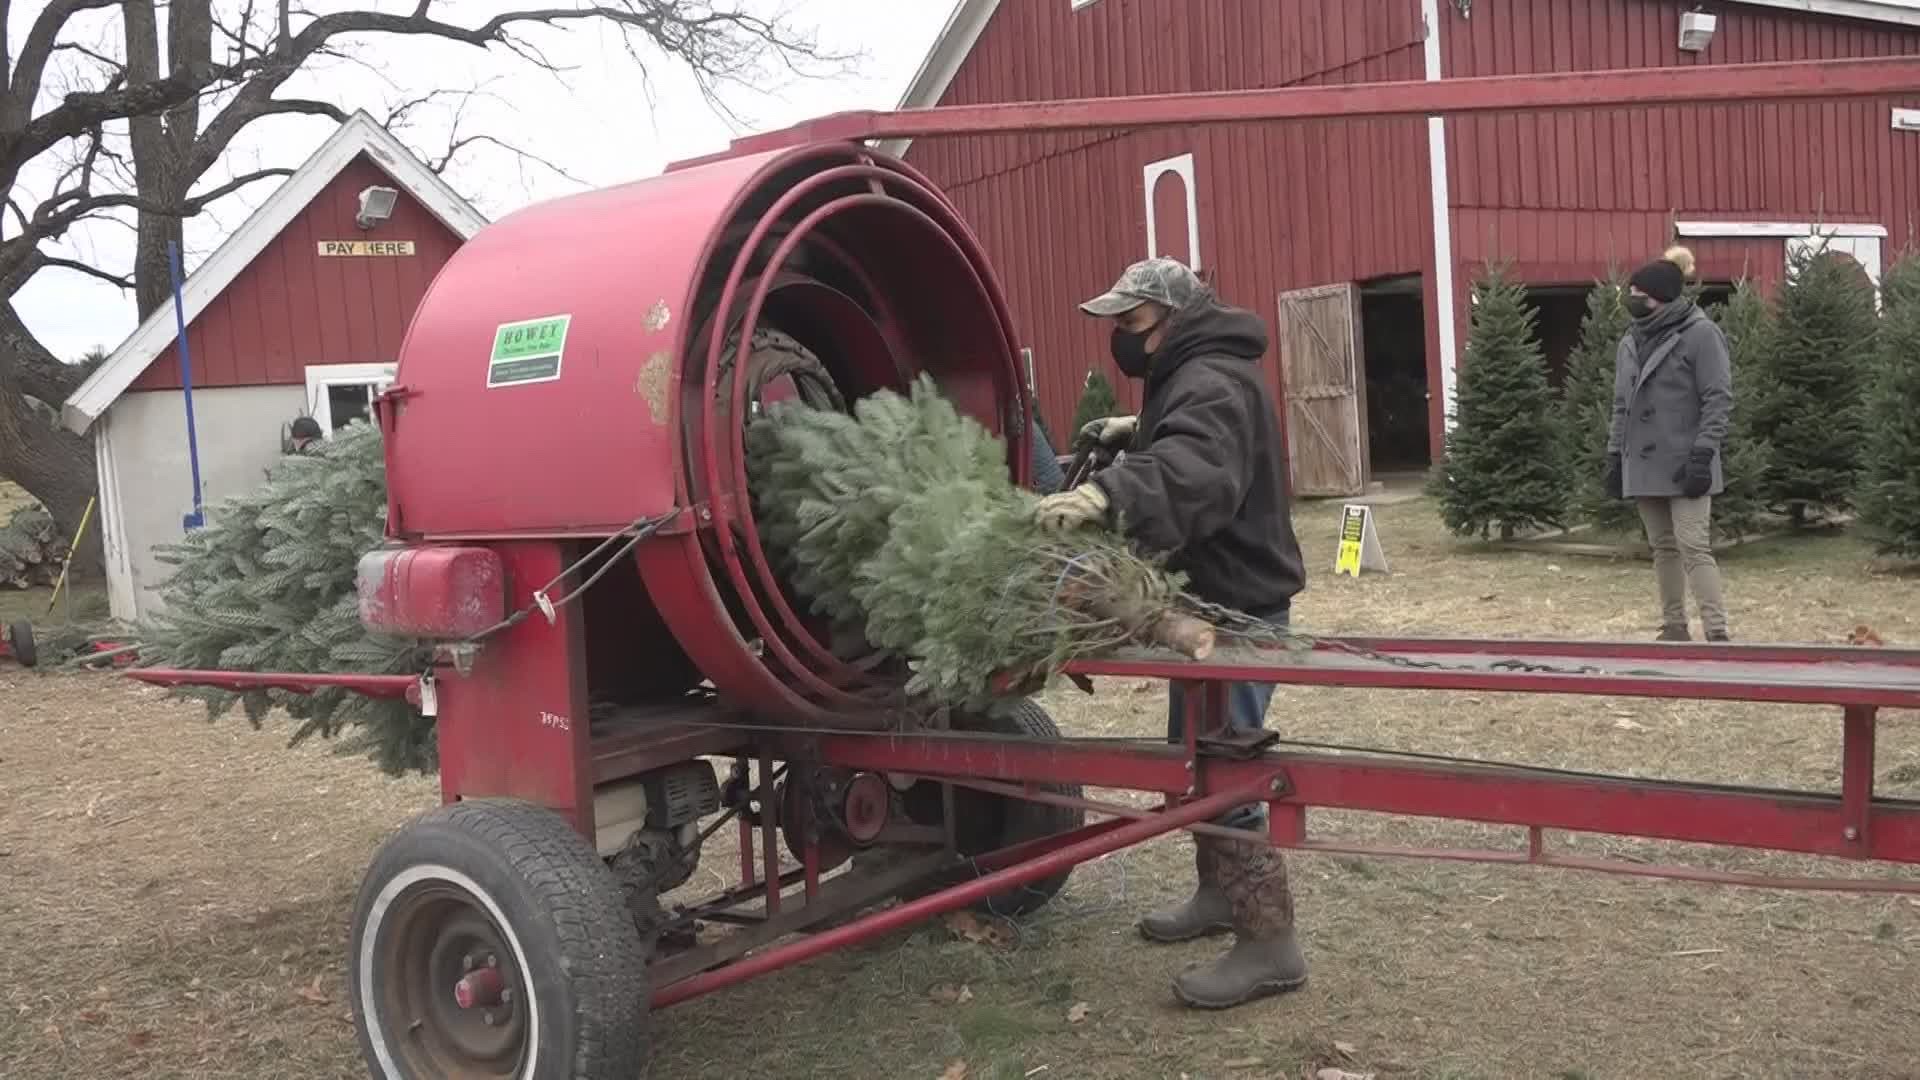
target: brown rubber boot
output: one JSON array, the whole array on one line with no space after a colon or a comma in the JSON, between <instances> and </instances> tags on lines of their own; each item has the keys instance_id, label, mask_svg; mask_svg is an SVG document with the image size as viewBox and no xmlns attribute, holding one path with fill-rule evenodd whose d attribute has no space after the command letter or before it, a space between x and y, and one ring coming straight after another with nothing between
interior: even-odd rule
<instances>
[{"instance_id":1,"label":"brown rubber boot","mask_svg":"<svg viewBox=\"0 0 1920 1080\"><path fill-rule=\"evenodd\" d=\"M1148 940L1161 943L1176 943L1227 932L1232 928L1232 906L1219 884L1217 854L1203 838L1196 837L1195 861L1198 884L1194 895L1178 907L1144 916L1137 924L1139 932Z\"/></svg>"},{"instance_id":2,"label":"brown rubber boot","mask_svg":"<svg viewBox=\"0 0 1920 1080\"><path fill-rule=\"evenodd\" d=\"M1236 842L1204 837L1197 842L1214 849L1220 886L1231 906L1236 943L1226 955L1211 964L1189 970L1174 980L1174 994L1188 1006L1210 1009L1227 1009L1264 996L1301 989L1307 982L1307 966L1295 932L1293 903L1282 853L1259 841Z\"/></svg>"}]
</instances>

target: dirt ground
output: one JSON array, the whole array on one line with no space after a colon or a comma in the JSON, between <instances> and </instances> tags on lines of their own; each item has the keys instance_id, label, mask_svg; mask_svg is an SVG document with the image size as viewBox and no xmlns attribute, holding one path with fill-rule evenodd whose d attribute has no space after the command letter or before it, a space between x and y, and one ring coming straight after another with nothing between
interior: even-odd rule
<instances>
[{"instance_id":1,"label":"dirt ground","mask_svg":"<svg viewBox=\"0 0 1920 1080\"><path fill-rule=\"evenodd\" d=\"M1265 1078L1310 1076L1324 1066L1382 1078L1920 1078L1920 899L1739 890L1540 870L1307 855L1292 858L1313 982L1303 993L1215 1015L1175 1007L1167 980L1221 943L1150 948L1131 929L1141 911L1178 898L1190 882L1190 845L1170 838L1080 868L1059 900L996 947L925 926L679 1007L660 1015L653 1077ZM209 726L198 708L105 676L37 676L0 666L0 1077L15 1079L362 1077L342 986L347 909L373 848L436 795L429 779L390 780L319 745L286 750L284 728L255 732L237 717ZM1658 776L1831 789L1839 773L1837 712L1790 707L1282 689L1269 722L1291 737ZM1423 500L1379 511L1392 574L1355 581L1330 577L1337 507L1304 508L1298 522L1316 577L1296 611L1300 626L1329 631L1647 638L1655 623L1647 564L1492 552L1445 538ZM1920 577L1875 571L1856 540L1828 533L1747 546L1724 557L1736 637L1834 643L1863 621L1894 644L1920 644ZM1164 692L1154 684L1107 681L1091 699L1066 687L1045 699L1069 733L1151 735L1163 727ZM1578 851L1789 873L1916 873L1598 838L1552 838ZM1523 843L1514 831L1326 813L1313 818L1315 833L1377 843ZM1891 714L1881 729L1881 791L1920 798L1920 744L1910 715ZM714 849L693 884L717 885L734 860Z\"/></svg>"}]
</instances>

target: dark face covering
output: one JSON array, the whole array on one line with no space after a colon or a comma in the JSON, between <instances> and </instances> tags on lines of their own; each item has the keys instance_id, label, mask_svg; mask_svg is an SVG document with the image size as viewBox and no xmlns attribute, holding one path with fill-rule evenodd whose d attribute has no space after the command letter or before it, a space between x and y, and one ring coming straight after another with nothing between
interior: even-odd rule
<instances>
[{"instance_id":1,"label":"dark face covering","mask_svg":"<svg viewBox=\"0 0 1920 1080\"><path fill-rule=\"evenodd\" d=\"M1626 301L1626 307L1629 314L1636 319L1644 319L1653 313L1652 301L1647 297L1630 295Z\"/></svg>"},{"instance_id":2,"label":"dark face covering","mask_svg":"<svg viewBox=\"0 0 1920 1080\"><path fill-rule=\"evenodd\" d=\"M1152 357L1146 346L1147 339L1165 323L1166 315L1146 329L1135 332L1116 326L1112 333L1111 350L1116 365L1125 376L1132 378L1145 378L1151 369Z\"/></svg>"}]
</instances>

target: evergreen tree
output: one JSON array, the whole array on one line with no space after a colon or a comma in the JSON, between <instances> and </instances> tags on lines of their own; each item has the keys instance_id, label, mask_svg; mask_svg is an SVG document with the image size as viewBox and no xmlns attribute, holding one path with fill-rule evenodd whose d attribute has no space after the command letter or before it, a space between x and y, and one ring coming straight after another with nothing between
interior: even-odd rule
<instances>
[{"instance_id":1,"label":"evergreen tree","mask_svg":"<svg viewBox=\"0 0 1920 1080\"><path fill-rule=\"evenodd\" d=\"M1165 645L1194 654L1211 645L1210 628L1184 611L1181 579L1131 551L1123 539L1101 528L1055 536L1034 523L1035 496L1010 484L1000 442L954 409L923 376L907 398L885 390L860 400L852 415L794 404L777 405L749 429L749 467L760 533L792 587L838 625L858 627L870 644L907 659L913 673L905 690L933 704L985 710L1003 697L994 677L1008 671L1041 680L1069 659L1132 643Z\"/></svg>"},{"instance_id":2,"label":"evergreen tree","mask_svg":"<svg viewBox=\"0 0 1920 1080\"><path fill-rule=\"evenodd\" d=\"M1630 328L1631 318L1624 306L1626 280L1616 271L1590 289L1577 343L1571 353L1561 412L1571 451L1572 512L1576 518L1607 532L1632 532L1642 527L1632 502L1610 495L1606 490L1607 450L1615 392L1616 361L1620 342Z\"/></svg>"},{"instance_id":3,"label":"evergreen tree","mask_svg":"<svg viewBox=\"0 0 1920 1080\"><path fill-rule=\"evenodd\" d=\"M297 673L411 673L424 670L428 657L412 643L370 635L359 620L354 576L360 556L384 543L386 503L382 441L376 428L355 421L310 454L283 458L260 489L225 501L210 513L208 524L158 553L175 570L160 590L165 607L142 628L142 662L153 666ZM432 723L403 701L373 700L335 688L307 696L269 689L238 694L207 688L182 688L176 694L205 701L212 719L239 705L257 728L272 708L281 707L298 722L290 742L347 734L338 747L342 753L365 753L387 772L432 771L438 766Z\"/></svg>"},{"instance_id":4,"label":"evergreen tree","mask_svg":"<svg viewBox=\"0 0 1920 1080\"><path fill-rule=\"evenodd\" d=\"M1863 438L1863 394L1872 357L1877 322L1871 286L1855 262L1817 248L1793 250L1776 309L1777 342L1763 353L1754 433L1771 445L1773 453L1761 488L1768 505L1785 509L1798 524L1814 514L1847 510L1857 484Z\"/></svg>"},{"instance_id":5,"label":"evergreen tree","mask_svg":"<svg viewBox=\"0 0 1920 1080\"><path fill-rule=\"evenodd\" d=\"M1875 369L1867 396L1866 442L1856 503L1862 528L1879 553L1920 559L1920 251L1905 250L1882 280L1883 321L1880 330Z\"/></svg>"},{"instance_id":6,"label":"evergreen tree","mask_svg":"<svg viewBox=\"0 0 1920 1080\"><path fill-rule=\"evenodd\" d=\"M1511 537L1519 529L1564 525L1569 499L1569 480L1563 433L1541 350L1534 333L1535 312L1526 304L1522 285L1508 280L1504 266L1494 265L1474 285L1470 334L1456 392L1456 421L1446 438L1446 460L1435 470L1434 483L1446 526L1456 534Z\"/></svg>"},{"instance_id":7,"label":"evergreen tree","mask_svg":"<svg viewBox=\"0 0 1920 1080\"><path fill-rule=\"evenodd\" d=\"M1093 420L1115 415L1119 408L1112 383L1099 370L1089 370L1071 425L1068 444L1060 450L1065 453L1084 425Z\"/></svg>"},{"instance_id":8,"label":"evergreen tree","mask_svg":"<svg viewBox=\"0 0 1920 1080\"><path fill-rule=\"evenodd\" d=\"M1764 413L1765 383L1760 373L1766 370L1768 352L1775 347L1777 327L1766 301L1749 280L1741 280L1728 302L1709 310L1728 341L1733 391L1732 418L1721 449L1724 489L1712 502L1713 530L1723 538L1733 539L1759 530L1765 519L1766 502L1763 487L1772 451L1770 445L1755 432L1755 418Z\"/></svg>"}]
</instances>

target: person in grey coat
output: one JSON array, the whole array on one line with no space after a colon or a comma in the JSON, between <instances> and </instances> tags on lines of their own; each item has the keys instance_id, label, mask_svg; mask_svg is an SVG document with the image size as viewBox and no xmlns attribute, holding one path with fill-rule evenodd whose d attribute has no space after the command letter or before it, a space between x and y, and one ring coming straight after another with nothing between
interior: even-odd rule
<instances>
[{"instance_id":1,"label":"person in grey coat","mask_svg":"<svg viewBox=\"0 0 1920 1080\"><path fill-rule=\"evenodd\" d=\"M1686 598L1691 591L1708 641L1730 641L1721 580L1711 547L1711 502L1724 488L1722 449L1732 410L1730 361L1726 339L1717 324L1682 294L1695 260L1688 249L1677 246L1632 274L1626 303L1634 322L1617 349L1615 394L1609 438L1607 483L1610 495L1635 500L1652 550L1663 615L1659 641L1690 641Z\"/></svg>"}]
</instances>

